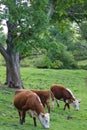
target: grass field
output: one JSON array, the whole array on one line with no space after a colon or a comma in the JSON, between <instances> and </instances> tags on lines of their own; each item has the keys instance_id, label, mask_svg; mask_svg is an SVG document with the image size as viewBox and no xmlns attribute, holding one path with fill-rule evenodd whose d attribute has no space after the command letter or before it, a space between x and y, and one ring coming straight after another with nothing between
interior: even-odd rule
<instances>
[{"instance_id":1,"label":"grass field","mask_svg":"<svg viewBox=\"0 0 87 130\"><path fill-rule=\"evenodd\" d=\"M41 89L48 90L49 90L51 85L55 83L57 84L61 84L71 89L74 94L74 96L80 99L81 99L80 108L80 110L79 111L75 111L71 104L71 109L70 113L67 108L66 111L63 111L63 107L64 103L62 102L60 102L60 108L57 108L56 103L55 104L55 108L53 112L51 108L50 119L50 126L49 130L86 130L87 126L87 71L85 70L56 70L44 69L26 68L21 68L21 77L25 88L30 89L38 89L43 90ZM5 82L5 68L0 66L0 130L42 130L44 129L41 125L38 119L37 120L37 127L34 127L33 123L33 119L31 118L27 115L25 124L24 125L20 125L19 123L19 119L17 111L14 107L13 104L14 90L9 88L7 88L3 85L1 84ZM68 120L67 117L69 116L73 117L72 118Z\"/></svg>"},{"instance_id":2,"label":"grass field","mask_svg":"<svg viewBox=\"0 0 87 130\"><path fill-rule=\"evenodd\" d=\"M78 62L78 65L87 65L87 60L82 60Z\"/></svg>"}]
</instances>

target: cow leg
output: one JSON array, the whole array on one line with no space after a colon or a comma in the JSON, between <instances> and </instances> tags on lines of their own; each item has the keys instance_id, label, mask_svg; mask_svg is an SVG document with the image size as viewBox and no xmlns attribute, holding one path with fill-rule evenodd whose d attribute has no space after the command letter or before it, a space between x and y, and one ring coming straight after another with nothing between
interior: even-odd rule
<instances>
[{"instance_id":1,"label":"cow leg","mask_svg":"<svg viewBox=\"0 0 87 130\"><path fill-rule=\"evenodd\" d=\"M37 126L36 121L36 117L33 117L34 122L34 126Z\"/></svg>"},{"instance_id":2,"label":"cow leg","mask_svg":"<svg viewBox=\"0 0 87 130\"><path fill-rule=\"evenodd\" d=\"M60 107L59 101L56 99L57 106Z\"/></svg>"},{"instance_id":3,"label":"cow leg","mask_svg":"<svg viewBox=\"0 0 87 130\"><path fill-rule=\"evenodd\" d=\"M23 124L25 121L26 112L24 111L22 111L22 116L21 114L22 117L20 123L21 124Z\"/></svg>"},{"instance_id":4,"label":"cow leg","mask_svg":"<svg viewBox=\"0 0 87 130\"><path fill-rule=\"evenodd\" d=\"M21 112L22 111L18 111L19 116L20 120L20 121L19 121L21 125Z\"/></svg>"},{"instance_id":5,"label":"cow leg","mask_svg":"<svg viewBox=\"0 0 87 130\"><path fill-rule=\"evenodd\" d=\"M67 106L70 112L70 106L68 102L67 105Z\"/></svg>"},{"instance_id":6,"label":"cow leg","mask_svg":"<svg viewBox=\"0 0 87 130\"><path fill-rule=\"evenodd\" d=\"M70 107L69 103L65 103L64 108L65 111L67 105L68 108L70 112Z\"/></svg>"},{"instance_id":7,"label":"cow leg","mask_svg":"<svg viewBox=\"0 0 87 130\"><path fill-rule=\"evenodd\" d=\"M46 102L47 107L48 111L49 114L50 112L50 103L48 102Z\"/></svg>"},{"instance_id":8,"label":"cow leg","mask_svg":"<svg viewBox=\"0 0 87 130\"><path fill-rule=\"evenodd\" d=\"M66 109L67 103L65 103L64 107L64 111Z\"/></svg>"},{"instance_id":9,"label":"cow leg","mask_svg":"<svg viewBox=\"0 0 87 130\"><path fill-rule=\"evenodd\" d=\"M52 100L52 110L54 110L54 100Z\"/></svg>"}]
</instances>

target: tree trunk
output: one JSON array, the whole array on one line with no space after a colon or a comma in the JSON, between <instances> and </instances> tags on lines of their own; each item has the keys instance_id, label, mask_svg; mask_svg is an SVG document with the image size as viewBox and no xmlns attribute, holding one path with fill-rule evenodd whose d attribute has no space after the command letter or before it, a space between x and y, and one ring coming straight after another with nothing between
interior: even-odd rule
<instances>
[{"instance_id":1,"label":"tree trunk","mask_svg":"<svg viewBox=\"0 0 87 130\"><path fill-rule=\"evenodd\" d=\"M12 48L10 44L8 45L10 45L9 48L7 43L7 47L6 51L5 49L0 43L0 51L4 58L6 62L6 85L10 87L21 88L23 88L21 80L20 71L20 64L19 57L19 53L17 52L14 53L11 48Z\"/></svg>"},{"instance_id":2,"label":"tree trunk","mask_svg":"<svg viewBox=\"0 0 87 130\"><path fill-rule=\"evenodd\" d=\"M19 57L19 53L13 53L15 54L11 54L10 57L10 61L6 61L6 84L10 87L19 88L23 88L20 75L20 66Z\"/></svg>"},{"instance_id":3,"label":"tree trunk","mask_svg":"<svg viewBox=\"0 0 87 130\"><path fill-rule=\"evenodd\" d=\"M20 65L19 56L19 52L16 52L14 51L15 45L13 42L14 38L15 40L16 34L15 36L14 31L17 27L17 25L13 23L11 23L8 21L7 20L8 34L6 42L7 46L6 51L5 48L0 45L0 51L2 55L3 55L6 62L6 85L10 87L21 88L23 88L20 75Z\"/></svg>"}]
</instances>

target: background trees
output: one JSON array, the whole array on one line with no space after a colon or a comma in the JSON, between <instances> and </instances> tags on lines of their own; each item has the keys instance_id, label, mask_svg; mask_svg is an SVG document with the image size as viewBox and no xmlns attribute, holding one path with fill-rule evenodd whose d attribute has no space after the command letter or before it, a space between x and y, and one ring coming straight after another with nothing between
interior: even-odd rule
<instances>
[{"instance_id":1,"label":"background trees","mask_svg":"<svg viewBox=\"0 0 87 130\"><path fill-rule=\"evenodd\" d=\"M5 0L1 0L0 3L1 3L0 10L0 15L1 23L4 19L5 20L7 25L8 31L7 37L4 41L3 36L2 34L1 36L0 51L2 55L3 55L6 62L6 83L9 87L13 82L14 87L18 87L21 88L23 87L20 74L20 60L31 55L35 55L36 56L40 54L40 55L44 55L44 63L40 63L40 65L36 65L37 67L56 68L76 68L77 66L76 61L82 54L78 54L78 45L81 51L84 45L84 49L87 47L86 42L86 31L87 33L86 26L87 22L86 21L87 15L87 11L86 7L87 3L86 0L79 0L75 1L69 0L70 1L50 0L49 1L45 0L40 1L28 0L24 1L20 0L10 0L12 1ZM86 51L84 51L83 55L87 55ZM82 43L80 39L82 39ZM78 31L78 36L77 34Z\"/></svg>"}]
</instances>

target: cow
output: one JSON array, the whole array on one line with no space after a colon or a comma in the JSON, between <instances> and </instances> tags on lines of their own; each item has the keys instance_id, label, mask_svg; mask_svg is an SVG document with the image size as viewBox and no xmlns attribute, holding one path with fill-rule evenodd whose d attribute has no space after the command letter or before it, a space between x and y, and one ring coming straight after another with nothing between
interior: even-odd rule
<instances>
[{"instance_id":1,"label":"cow","mask_svg":"<svg viewBox=\"0 0 87 130\"><path fill-rule=\"evenodd\" d=\"M79 110L79 106L80 100L76 99L70 89L64 87L64 86L56 84L53 84L50 88L50 89L54 96L56 100L58 108L59 106L58 100L61 100L65 102L64 109L65 110L66 108L67 106L70 112L70 105L68 104L72 103L75 110ZM54 100L53 102L53 108L54 106Z\"/></svg>"},{"instance_id":2,"label":"cow","mask_svg":"<svg viewBox=\"0 0 87 130\"><path fill-rule=\"evenodd\" d=\"M30 90L32 91L38 95L39 96L42 103L45 108L45 104L47 106L48 112L49 114L50 112L50 99L51 97L52 101L54 101L54 97L51 91L45 90ZM26 89L20 89L17 91L15 92L18 93L22 91L29 91Z\"/></svg>"},{"instance_id":3,"label":"cow","mask_svg":"<svg viewBox=\"0 0 87 130\"><path fill-rule=\"evenodd\" d=\"M38 117L40 121L44 128L49 128L50 118L50 117L49 113L45 113L45 111L40 99L38 95L33 92L28 90L28 91L15 92L14 99L14 105L17 109L19 114L20 120L20 124L23 124L25 121L26 112L28 111L29 112L31 117L33 117L34 122L34 126L37 126L36 121L36 117Z\"/></svg>"}]
</instances>

